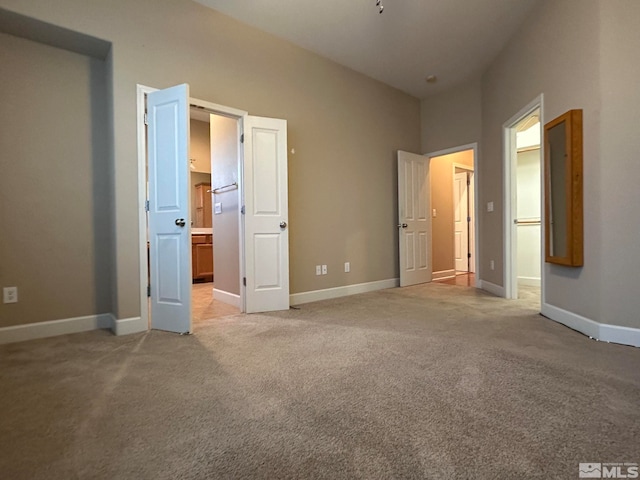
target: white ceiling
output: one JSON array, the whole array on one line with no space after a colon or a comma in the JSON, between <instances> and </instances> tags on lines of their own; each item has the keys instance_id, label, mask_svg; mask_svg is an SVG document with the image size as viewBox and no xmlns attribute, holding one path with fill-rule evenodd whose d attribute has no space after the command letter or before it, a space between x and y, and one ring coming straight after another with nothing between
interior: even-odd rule
<instances>
[{"instance_id":1,"label":"white ceiling","mask_svg":"<svg viewBox=\"0 0 640 480\"><path fill-rule=\"evenodd\" d=\"M481 74L519 27L537 0L381 0L385 11L379 15L375 0L194 0L233 18L278 36L419 98L440 92ZM439 78L435 84L426 84L425 77L429 75L435 75Z\"/></svg>"}]
</instances>

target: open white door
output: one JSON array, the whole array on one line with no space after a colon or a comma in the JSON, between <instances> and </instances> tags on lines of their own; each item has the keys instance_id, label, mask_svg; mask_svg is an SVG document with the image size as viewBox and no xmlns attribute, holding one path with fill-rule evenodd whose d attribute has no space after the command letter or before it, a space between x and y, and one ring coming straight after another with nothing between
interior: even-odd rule
<instances>
[{"instance_id":1,"label":"open white door","mask_svg":"<svg viewBox=\"0 0 640 480\"><path fill-rule=\"evenodd\" d=\"M455 268L456 272L468 272L470 260L469 237L470 218L468 206L468 173L466 172L459 172L454 174L454 252Z\"/></svg>"},{"instance_id":2,"label":"open white door","mask_svg":"<svg viewBox=\"0 0 640 480\"><path fill-rule=\"evenodd\" d=\"M287 157L287 125L285 120L248 116L244 116L244 167L245 223L245 269L246 277L245 300L246 313L252 313L289 309L289 275L288 216Z\"/></svg>"},{"instance_id":3,"label":"open white door","mask_svg":"<svg viewBox=\"0 0 640 480\"><path fill-rule=\"evenodd\" d=\"M468 213L470 218L469 227L469 254L470 252L469 261L469 273L476 273L476 260L475 231L476 214L475 205L475 186L474 171L471 171L467 174L469 175L468 188Z\"/></svg>"},{"instance_id":4,"label":"open white door","mask_svg":"<svg viewBox=\"0 0 640 480\"><path fill-rule=\"evenodd\" d=\"M148 229L150 264L151 328L182 333L191 332L191 257L189 195L189 87L185 84L154 92L147 95L149 208L148 215Z\"/></svg>"},{"instance_id":5,"label":"open white door","mask_svg":"<svg viewBox=\"0 0 640 480\"><path fill-rule=\"evenodd\" d=\"M430 236L431 229L430 208L430 186L428 157L398 150L398 176L399 240L400 286L405 286L428 282L432 281L432 272Z\"/></svg>"}]
</instances>

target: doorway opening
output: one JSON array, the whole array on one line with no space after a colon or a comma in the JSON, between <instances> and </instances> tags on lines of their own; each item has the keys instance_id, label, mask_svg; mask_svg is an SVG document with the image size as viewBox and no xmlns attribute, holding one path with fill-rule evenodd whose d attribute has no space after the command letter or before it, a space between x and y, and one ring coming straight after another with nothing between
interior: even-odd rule
<instances>
[{"instance_id":1,"label":"doorway opening","mask_svg":"<svg viewBox=\"0 0 640 480\"><path fill-rule=\"evenodd\" d=\"M227 169L220 168L213 153L213 174L219 171L235 178L229 180L212 177L210 182L213 214L211 238L206 238L208 231L195 232L211 242L214 261L206 261L215 277L214 299L237 306L241 312L256 313L289 309L289 263L287 161L287 122L283 119L253 116L246 112L200 100L189 99L189 85L183 84L160 90L138 85L137 97L140 284L140 320L147 322L149 328L179 333L192 333L192 252L190 166L190 107L208 111L210 123L210 142L214 148L217 144L213 139L220 130L218 121L228 120L235 135L228 136L228 142L235 145L235 153L220 158L231 159ZM215 256L239 264L237 280L240 294L220 289L219 282L222 262L215 260ZM233 234L237 240L237 257L225 250L221 256L216 254L217 246L225 246L219 237L226 233ZM223 218L226 211L235 223L230 229L217 229L218 217ZM236 191L236 201L224 194ZM206 180L200 188L206 193ZM203 213L206 206L203 198L201 202Z\"/></svg>"},{"instance_id":2,"label":"doorway opening","mask_svg":"<svg viewBox=\"0 0 640 480\"><path fill-rule=\"evenodd\" d=\"M238 119L218 114L193 102L190 106L190 188L191 230L192 286L192 322L195 326L224 316L240 313L240 209L239 187L240 161L238 143L241 133Z\"/></svg>"},{"instance_id":3,"label":"doorway opening","mask_svg":"<svg viewBox=\"0 0 640 480\"><path fill-rule=\"evenodd\" d=\"M431 188L432 253L434 271L432 279L455 285L476 286L476 281L477 249L476 240L475 153L475 147L465 146L453 150L431 154L429 163Z\"/></svg>"},{"instance_id":4,"label":"doorway opening","mask_svg":"<svg viewBox=\"0 0 640 480\"><path fill-rule=\"evenodd\" d=\"M177 327L160 328L164 330L192 333L193 323L205 318L211 318L212 311L237 313L244 310L244 293L240 285L239 272L244 271L243 244L244 239L240 219L240 200L243 194L242 162L240 145L243 128L243 122L247 117L247 112L192 98L187 98L189 134L187 138L190 154L184 161L188 176L185 186L188 190L188 232L191 257L191 276L188 287L184 282L173 287L178 290L187 290L189 302L185 302L188 326L186 330L184 319L176 323ZM216 298L213 286L214 272L214 207L211 199L213 193L211 173L214 155L221 141L211 133L216 123L213 117L228 120L234 127L234 139L225 133L225 142L236 142L235 158L226 155L227 168L218 167L221 172L229 173L232 164L235 169L236 212L232 211L230 202L225 212L237 217L236 245L230 249L235 252L238 276L238 294L233 293L223 298ZM159 90L139 85L137 95L138 125L138 184L140 211L139 219L140 239L140 265L141 317L147 324L148 328L157 328L152 317L152 272L150 252L149 198L150 194L149 145L149 134L147 130L147 96ZM225 271L219 268L218 276Z\"/></svg>"},{"instance_id":5,"label":"doorway opening","mask_svg":"<svg viewBox=\"0 0 640 480\"><path fill-rule=\"evenodd\" d=\"M542 162L541 145L542 97L539 97L505 124L505 277L505 298L526 300L540 307L543 293L542 245L543 227L542 188Z\"/></svg>"},{"instance_id":6,"label":"doorway opening","mask_svg":"<svg viewBox=\"0 0 640 480\"><path fill-rule=\"evenodd\" d=\"M456 275L462 275L475 272L474 262L471 259L475 257L474 250L474 241L473 237L475 218L474 213L473 184L474 174L473 167L460 166L454 162L454 185L453 189L454 195L453 203L454 215L454 258Z\"/></svg>"}]
</instances>

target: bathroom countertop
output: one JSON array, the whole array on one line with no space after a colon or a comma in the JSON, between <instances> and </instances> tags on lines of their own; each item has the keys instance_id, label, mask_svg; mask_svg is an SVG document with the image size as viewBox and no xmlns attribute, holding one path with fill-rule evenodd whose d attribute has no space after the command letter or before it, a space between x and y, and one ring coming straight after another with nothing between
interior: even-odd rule
<instances>
[{"instance_id":1,"label":"bathroom countertop","mask_svg":"<svg viewBox=\"0 0 640 480\"><path fill-rule=\"evenodd\" d=\"M208 234L212 234L212 228L208 227L210 228L191 228L191 234L194 235L201 234L199 235Z\"/></svg>"}]
</instances>

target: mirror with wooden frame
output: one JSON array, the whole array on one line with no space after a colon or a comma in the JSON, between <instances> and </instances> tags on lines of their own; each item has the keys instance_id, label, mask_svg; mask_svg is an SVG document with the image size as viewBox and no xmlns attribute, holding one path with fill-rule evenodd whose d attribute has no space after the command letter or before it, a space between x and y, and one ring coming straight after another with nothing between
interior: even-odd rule
<instances>
[{"instance_id":1,"label":"mirror with wooden frame","mask_svg":"<svg viewBox=\"0 0 640 480\"><path fill-rule=\"evenodd\" d=\"M544 128L545 181L545 262L568 266L583 266L583 151L582 110L571 110L546 124Z\"/></svg>"}]
</instances>

